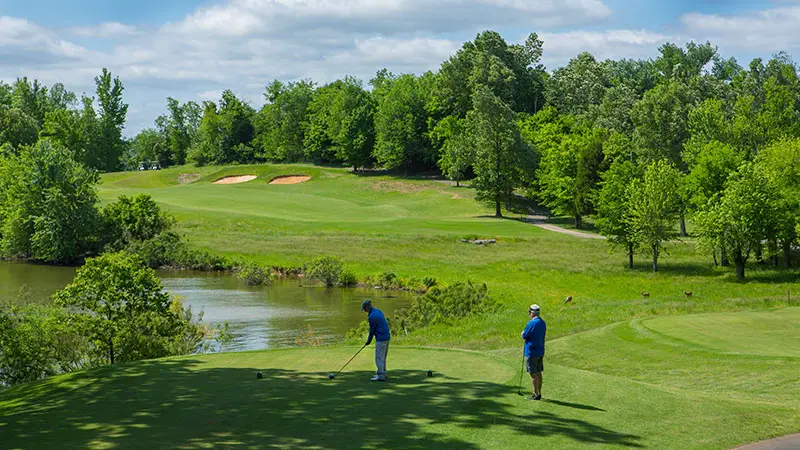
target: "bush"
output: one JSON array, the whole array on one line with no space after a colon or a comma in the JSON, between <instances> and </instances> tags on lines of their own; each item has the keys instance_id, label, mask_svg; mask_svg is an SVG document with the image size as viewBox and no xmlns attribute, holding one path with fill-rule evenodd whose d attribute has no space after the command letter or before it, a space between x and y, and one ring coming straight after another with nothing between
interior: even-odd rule
<instances>
[{"instance_id":1,"label":"bush","mask_svg":"<svg viewBox=\"0 0 800 450\"><path fill-rule=\"evenodd\" d=\"M149 195L141 194L135 197L120 196L117 201L106 206L103 211L104 237L104 242L111 252L123 249L132 242L149 240L166 231L173 225L174 219L166 215Z\"/></svg>"},{"instance_id":2,"label":"bush","mask_svg":"<svg viewBox=\"0 0 800 450\"><path fill-rule=\"evenodd\" d=\"M340 259L333 256L322 256L306 264L304 267L305 274L307 278L315 279L323 282L326 286L331 287L335 285L339 281L342 276L344 271L343 264Z\"/></svg>"},{"instance_id":3,"label":"bush","mask_svg":"<svg viewBox=\"0 0 800 450\"><path fill-rule=\"evenodd\" d=\"M339 279L339 285L346 287L356 286L358 283L358 279L354 273L349 271L344 271Z\"/></svg>"},{"instance_id":4,"label":"bush","mask_svg":"<svg viewBox=\"0 0 800 450\"><path fill-rule=\"evenodd\" d=\"M208 271L221 271L233 269L232 263L224 258L207 252L190 249L178 234L169 231L160 234L150 240L133 242L128 246L127 251L140 257L149 268L169 268Z\"/></svg>"},{"instance_id":5,"label":"bush","mask_svg":"<svg viewBox=\"0 0 800 450\"><path fill-rule=\"evenodd\" d=\"M406 330L423 327L439 323L446 323L452 320L492 311L497 306L488 294L488 289L486 285L476 286L469 282L465 283L459 282L444 288L434 286L424 295L416 297L409 308L396 313L396 319L402 329Z\"/></svg>"},{"instance_id":6,"label":"bush","mask_svg":"<svg viewBox=\"0 0 800 450\"><path fill-rule=\"evenodd\" d=\"M424 277L423 280L423 284L429 289L434 286L438 284L436 279L431 277Z\"/></svg>"},{"instance_id":7,"label":"bush","mask_svg":"<svg viewBox=\"0 0 800 450\"><path fill-rule=\"evenodd\" d=\"M258 286L271 284L272 279L272 275L270 270L255 264L245 264L236 270L236 277L244 281L251 286Z\"/></svg>"},{"instance_id":8,"label":"bush","mask_svg":"<svg viewBox=\"0 0 800 450\"><path fill-rule=\"evenodd\" d=\"M0 305L0 387L32 381L75 370L91 367L90 350L90 343L71 326L68 313L64 309L52 306L31 305L24 307Z\"/></svg>"}]
</instances>

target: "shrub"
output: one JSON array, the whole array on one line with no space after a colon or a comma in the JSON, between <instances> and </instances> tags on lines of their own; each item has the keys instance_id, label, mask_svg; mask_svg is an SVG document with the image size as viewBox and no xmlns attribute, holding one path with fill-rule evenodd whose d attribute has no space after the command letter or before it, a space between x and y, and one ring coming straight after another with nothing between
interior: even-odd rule
<instances>
[{"instance_id":1,"label":"shrub","mask_svg":"<svg viewBox=\"0 0 800 450\"><path fill-rule=\"evenodd\" d=\"M379 285L383 288L388 289L400 287L397 276L391 272L384 272L379 276L378 281Z\"/></svg>"},{"instance_id":2,"label":"shrub","mask_svg":"<svg viewBox=\"0 0 800 450\"><path fill-rule=\"evenodd\" d=\"M426 287L427 288L431 289L430 288L438 284L436 279L431 277L424 277L423 279L423 283Z\"/></svg>"},{"instance_id":3,"label":"shrub","mask_svg":"<svg viewBox=\"0 0 800 450\"><path fill-rule=\"evenodd\" d=\"M339 279L339 285L346 287L356 286L358 283L358 279L354 273L349 271L344 271Z\"/></svg>"},{"instance_id":4,"label":"shrub","mask_svg":"<svg viewBox=\"0 0 800 450\"><path fill-rule=\"evenodd\" d=\"M250 263L251 264L246 264L240 267L236 270L236 277L244 281L251 286L258 286L271 284L272 279L272 275L269 269Z\"/></svg>"},{"instance_id":5,"label":"shrub","mask_svg":"<svg viewBox=\"0 0 800 450\"><path fill-rule=\"evenodd\" d=\"M335 285L340 279L344 271L343 264L339 258L332 256L324 255L308 263L304 267L305 275L309 278L318 280L323 282L326 286L331 287Z\"/></svg>"},{"instance_id":6,"label":"shrub","mask_svg":"<svg viewBox=\"0 0 800 450\"><path fill-rule=\"evenodd\" d=\"M488 294L488 289L486 285L476 286L469 282L459 282L444 288L433 286L426 294L416 297L408 309L400 311L396 316L402 329L407 329L419 328L439 323L443 323L472 315L481 314L494 310L496 305Z\"/></svg>"},{"instance_id":7,"label":"shrub","mask_svg":"<svg viewBox=\"0 0 800 450\"><path fill-rule=\"evenodd\" d=\"M160 234L150 240L133 242L128 246L127 251L140 257L147 266L154 269L166 267L170 268L209 271L221 271L233 269L233 264L224 258L204 251L193 250L186 244L178 234L169 231Z\"/></svg>"},{"instance_id":8,"label":"shrub","mask_svg":"<svg viewBox=\"0 0 800 450\"><path fill-rule=\"evenodd\" d=\"M141 194L135 197L120 196L117 201L106 206L103 211L104 241L111 251L117 251L123 249L132 242L149 240L166 231L173 225L174 219L166 215L149 195Z\"/></svg>"}]
</instances>

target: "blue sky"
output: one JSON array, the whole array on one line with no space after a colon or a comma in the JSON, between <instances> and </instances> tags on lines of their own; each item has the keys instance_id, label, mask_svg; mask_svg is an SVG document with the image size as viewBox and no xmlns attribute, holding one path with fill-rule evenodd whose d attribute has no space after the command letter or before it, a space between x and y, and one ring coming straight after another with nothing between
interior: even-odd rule
<instances>
[{"instance_id":1,"label":"blue sky","mask_svg":"<svg viewBox=\"0 0 800 450\"><path fill-rule=\"evenodd\" d=\"M93 77L106 66L126 84L125 100L130 104L127 134L131 135L152 124L155 117L163 111L167 95L186 101L216 100L223 89L230 88L260 108L264 87L271 79L294 80L308 77L322 84L348 74L367 80L383 66L396 73L434 70L465 41L484 29L496 29L510 42L520 42L530 32L538 32L546 44L543 61L550 70L560 66L582 51L589 51L599 58L652 58L664 42L712 41L724 56L734 56L744 65L754 56L768 57L780 50L800 55L800 0L723 1L707 0L661 2L642 0L157 0L0 0L0 79L9 82L20 76L39 79L48 85L59 81L78 93L93 91Z\"/></svg>"}]
</instances>

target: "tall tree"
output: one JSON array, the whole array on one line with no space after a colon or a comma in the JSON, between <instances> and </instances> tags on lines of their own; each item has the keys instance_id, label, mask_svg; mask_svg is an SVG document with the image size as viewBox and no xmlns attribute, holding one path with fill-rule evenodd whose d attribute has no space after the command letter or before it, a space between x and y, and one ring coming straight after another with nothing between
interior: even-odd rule
<instances>
[{"instance_id":1,"label":"tall tree","mask_svg":"<svg viewBox=\"0 0 800 450\"><path fill-rule=\"evenodd\" d=\"M122 98L124 86L118 77L112 78L112 74L104 68L102 74L95 78L97 99L99 107L98 122L98 135L96 144L93 149L93 153L88 160L90 167L107 172L118 170L120 165L120 158L125 148L122 134L125 125L128 105L124 103Z\"/></svg>"},{"instance_id":2,"label":"tall tree","mask_svg":"<svg viewBox=\"0 0 800 450\"><path fill-rule=\"evenodd\" d=\"M475 178L473 185L477 192L476 198L480 201L494 203L496 217L502 217L501 204L512 200L515 189L519 187L526 178L526 171L531 170L534 157L532 149L523 141L513 112L509 106L487 88L478 88L473 98L474 108L468 115L467 119L469 128L474 135L472 139L475 146Z\"/></svg>"},{"instance_id":3,"label":"tall tree","mask_svg":"<svg viewBox=\"0 0 800 450\"><path fill-rule=\"evenodd\" d=\"M256 135L255 144L258 148L263 159L274 161L296 162L303 159L303 145L308 124L308 107L313 98L314 83L308 80L285 84L275 80L267 86L264 96L267 102L258 113L255 122Z\"/></svg>"},{"instance_id":4,"label":"tall tree","mask_svg":"<svg viewBox=\"0 0 800 450\"><path fill-rule=\"evenodd\" d=\"M630 213L628 219L629 225L634 231L637 241L645 245L652 255L653 273L658 271L658 260L664 243L676 238L675 226L679 219L680 199L678 194L680 174L666 159L650 163L645 171L643 179L634 179L629 190Z\"/></svg>"},{"instance_id":5,"label":"tall tree","mask_svg":"<svg viewBox=\"0 0 800 450\"><path fill-rule=\"evenodd\" d=\"M546 95L549 103L557 108L560 113L578 115L587 113L591 106L599 105L604 97L606 89L611 86L612 66L608 63L598 62L589 52L583 52L573 59L564 67L557 69L547 82L547 88Z\"/></svg>"},{"instance_id":6,"label":"tall tree","mask_svg":"<svg viewBox=\"0 0 800 450\"><path fill-rule=\"evenodd\" d=\"M409 74L403 75L391 81L391 86L382 96L375 115L375 124L376 142L374 153L377 161L388 169L403 168L406 173L410 170L434 167L438 157L433 151L427 132L428 127L426 108L433 78L431 72L418 77Z\"/></svg>"},{"instance_id":7,"label":"tall tree","mask_svg":"<svg viewBox=\"0 0 800 450\"><path fill-rule=\"evenodd\" d=\"M745 279L745 265L752 254L761 247L763 240L767 240L774 232L774 219L776 211L777 197L775 190L762 170L752 163L745 163L731 178L718 201L709 202L705 210L698 214L698 222L701 242L705 248L713 248L719 245L735 262L737 280Z\"/></svg>"},{"instance_id":8,"label":"tall tree","mask_svg":"<svg viewBox=\"0 0 800 450\"><path fill-rule=\"evenodd\" d=\"M97 238L98 215L96 185L98 181L97 174L73 159L70 152L45 140L40 140L35 146L23 148L19 155L6 155L0 162L0 250L4 256L25 258L43 262L58 263L72 262L94 249Z\"/></svg>"},{"instance_id":9,"label":"tall tree","mask_svg":"<svg viewBox=\"0 0 800 450\"><path fill-rule=\"evenodd\" d=\"M611 247L622 247L628 255L628 268L633 268L635 251L640 247L639 236L628 222L632 207L629 190L634 179L639 178L638 169L631 161L618 158L602 176L601 188L598 195L596 227L601 234L607 237L607 241Z\"/></svg>"}]
</instances>

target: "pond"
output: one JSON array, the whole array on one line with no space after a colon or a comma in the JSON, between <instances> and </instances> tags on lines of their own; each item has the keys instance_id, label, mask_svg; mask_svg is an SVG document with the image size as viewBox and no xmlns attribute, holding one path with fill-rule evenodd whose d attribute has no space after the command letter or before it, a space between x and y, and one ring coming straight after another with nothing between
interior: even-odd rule
<instances>
[{"instance_id":1,"label":"pond","mask_svg":"<svg viewBox=\"0 0 800 450\"><path fill-rule=\"evenodd\" d=\"M359 309L363 300L368 299L388 315L409 305L413 297L410 293L358 288L327 288L299 279L280 280L267 287L251 287L230 275L199 272L180 272L158 271L165 289L172 294L181 296L194 313L203 313L203 321L212 324L229 322L233 340L220 350L235 351L298 346L298 339L321 339L326 343L342 342L347 331L358 326L366 317ZM71 281L75 273L75 268L0 262L0 299L17 303L30 302L48 303L50 295Z\"/></svg>"}]
</instances>

